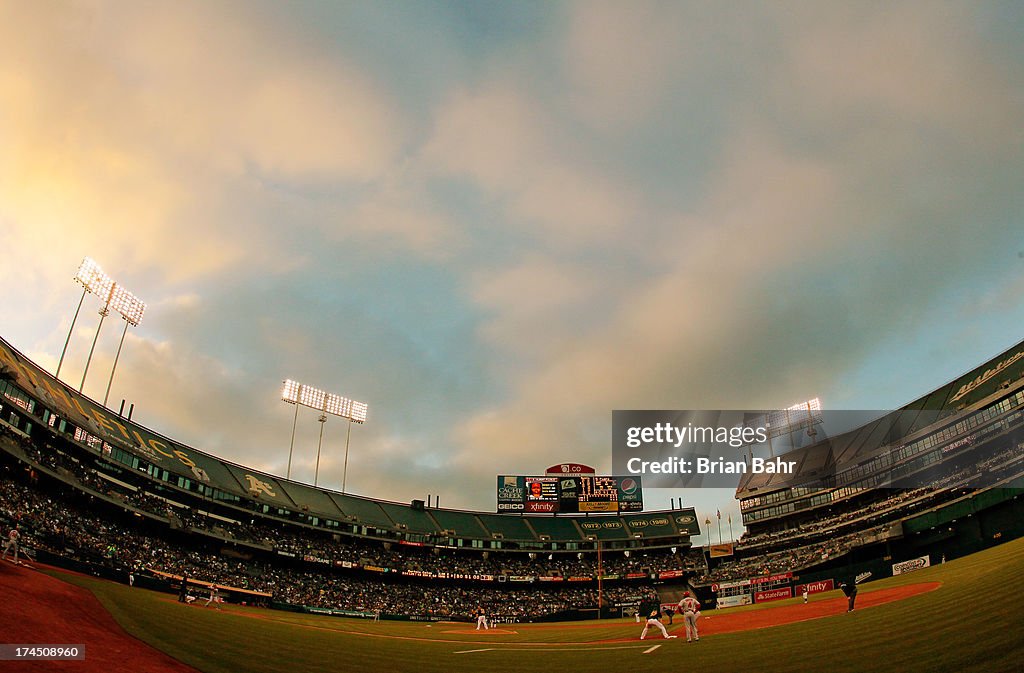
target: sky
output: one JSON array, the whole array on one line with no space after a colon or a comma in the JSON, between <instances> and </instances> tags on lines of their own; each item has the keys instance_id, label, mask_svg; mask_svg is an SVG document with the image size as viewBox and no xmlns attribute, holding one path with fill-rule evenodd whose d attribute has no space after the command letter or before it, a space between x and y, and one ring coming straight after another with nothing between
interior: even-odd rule
<instances>
[{"instance_id":1,"label":"sky","mask_svg":"<svg viewBox=\"0 0 1024 673\"><path fill-rule=\"evenodd\" d=\"M281 476L286 471L294 408L280 400L281 382L288 378L370 404L368 423L352 429L347 491L400 502L437 495L442 506L494 511L496 474L537 474L553 463L580 462L610 472L612 409L778 409L817 396L830 409L891 409L945 383L1022 339L1024 298L1024 7L1015 2L258 2L0 2L0 285L0 335L49 371L55 371L82 291L71 279L86 255L148 305L142 324L127 331L109 404L134 403L136 421L195 448ZM647 489L647 509L667 508L672 500L740 522L732 491ZM71 337L60 377L77 388L98 323L99 301L89 296ZM83 392L102 401L124 323L108 319L100 333ZM298 414L292 477L312 483L320 424L307 408ZM325 426L318 484L341 486L346 423L334 417Z\"/></svg>"}]
</instances>

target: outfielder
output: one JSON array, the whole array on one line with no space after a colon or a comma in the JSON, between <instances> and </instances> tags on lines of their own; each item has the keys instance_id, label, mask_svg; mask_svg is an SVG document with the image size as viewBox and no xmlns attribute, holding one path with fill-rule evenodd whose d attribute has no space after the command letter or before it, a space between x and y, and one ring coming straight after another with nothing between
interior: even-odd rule
<instances>
[{"instance_id":1,"label":"outfielder","mask_svg":"<svg viewBox=\"0 0 1024 673\"><path fill-rule=\"evenodd\" d=\"M683 597L679 603L679 607L683 614L686 634L687 638L687 642L691 642L691 638L695 641L699 641L699 637L697 627L697 620L700 615L700 602L687 591L683 593Z\"/></svg>"},{"instance_id":2,"label":"outfielder","mask_svg":"<svg viewBox=\"0 0 1024 673\"><path fill-rule=\"evenodd\" d=\"M669 635L665 627L660 620L660 608L655 608L649 615L644 628L640 637L641 640L645 639L649 628L652 626L656 626L662 633L665 639L674 638L678 637L674 635Z\"/></svg>"}]
</instances>

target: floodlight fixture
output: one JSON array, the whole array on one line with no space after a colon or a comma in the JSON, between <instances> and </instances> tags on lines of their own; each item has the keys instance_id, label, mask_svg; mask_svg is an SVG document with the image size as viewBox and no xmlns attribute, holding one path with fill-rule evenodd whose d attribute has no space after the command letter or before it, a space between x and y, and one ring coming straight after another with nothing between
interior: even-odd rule
<instances>
[{"instance_id":1,"label":"floodlight fixture","mask_svg":"<svg viewBox=\"0 0 1024 673\"><path fill-rule=\"evenodd\" d=\"M346 418L350 423L347 431L342 491L344 494L347 480L347 467L352 423L366 423L368 408L366 403L360 402L331 393L288 379L283 382L281 400L296 406L293 422L293 426L286 477L290 479L290 472L294 447L295 430L299 406L305 406L321 412L318 420L321 425L314 481L314 485L317 485L320 450L322 444L323 428L328 414Z\"/></svg>"},{"instance_id":2,"label":"floodlight fixture","mask_svg":"<svg viewBox=\"0 0 1024 673\"><path fill-rule=\"evenodd\" d=\"M292 380L285 380L283 384L281 395L283 401L294 403L298 401L298 392L301 384Z\"/></svg>"},{"instance_id":3,"label":"floodlight fixture","mask_svg":"<svg viewBox=\"0 0 1024 673\"><path fill-rule=\"evenodd\" d=\"M310 386L303 386L300 388L299 403L305 406L315 409L325 411L326 407L326 392Z\"/></svg>"},{"instance_id":4,"label":"floodlight fixture","mask_svg":"<svg viewBox=\"0 0 1024 673\"><path fill-rule=\"evenodd\" d=\"M777 436L789 432L798 427L810 426L813 430L813 425L822 422L822 406L819 398L815 397L809 400L791 406L785 409L771 412L765 417L765 423L769 430L769 436Z\"/></svg>"},{"instance_id":5,"label":"floodlight fixture","mask_svg":"<svg viewBox=\"0 0 1024 673\"><path fill-rule=\"evenodd\" d=\"M100 266L91 257L85 257L75 277L75 281L81 283L83 287L86 291L96 295L106 303L109 301L111 293L115 284L112 278L105 274Z\"/></svg>"},{"instance_id":6,"label":"floodlight fixture","mask_svg":"<svg viewBox=\"0 0 1024 673\"><path fill-rule=\"evenodd\" d=\"M283 382L281 397L282 401L308 407L324 413L341 417L357 423L365 423L367 416L368 404L360 402L321 390L289 379Z\"/></svg>"},{"instance_id":7,"label":"floodlight fixture","mask_svg":"<svg viewBox=\"0 0 1024 673\"><path fill-rule=\"evenodd\" d=\"M759 417L748 423L748 427L763 426L767 431L767 440L770 456L775 457L772 439L792 432L796 429L806 427L808 435L812 438L817 434L814 426L823 423L822 406L819 398L815 397L784 409L773 411ZM752 458L752 445L747 445L748 455Z\"/></svg>"},{"instance_id":8,"label":"floodlight fixture","mask_svg":"<svg viewBox=\"0 0 1024 673\"><path fill-rule=\"evenodd\" d=\"M110 306L115 310L122 315L123 319L132 326L138 326L142 318L146 308L146 304L133 294L125 290L123 286L115 285L111 293Z\"/></svg>"},{"instance_id":9,"label":"floodlight fixture","mask_svg":"<svg viewBox=\"0 0 1024 673\"><path fill-rule=\"evenodd\" d=\"M368 405L362 402L352 401L352 406L350 414L351 420L358 423L365 423L367 418L368 409Z\"/></svg>"}]
</instances>

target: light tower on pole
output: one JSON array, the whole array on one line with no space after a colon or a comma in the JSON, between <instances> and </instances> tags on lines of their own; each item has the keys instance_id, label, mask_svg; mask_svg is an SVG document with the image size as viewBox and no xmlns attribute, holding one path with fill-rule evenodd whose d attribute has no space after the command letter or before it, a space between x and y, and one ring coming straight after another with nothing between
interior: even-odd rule
<instances>
[{"instance_id":1,"label":"light tower on pole","mask_svg":"<svg viewBox=\"0 0 1024 673\"><path fill-rule=\"evenodd\" d=\"M112 368L103 402L106 408L112 383L127 331L129 326L139 326L147 305L121 286L116 285L112 294L111 305L120 313L125 322L124 327Z\"/></svg>"},{"instance_id":2,"label":"light tower on pole","mask_svg":"<svg viewBox=\"0 0 1024 673\"><path fill-rule=\"evenodd\" d=\"M83 286L83 292L70 327L58 364L55 377L59 376L74 327L87 293L93 293L105 303L99 312L100 320L89 353L78 390L82 392L101 328L105 319L113 308L125 319L125 325L114 362L103 403L106 406L115 371L126 334L129 325L138 327L147 305L110 278L93 259L85 257L74 279Z\"/></svg>"},{"instance_id":3,"label":"light tower on pole","mask_svg":"<svg viewBox=\"0 0 1024 673\"><path fill-rule=\"evenodd\" d=\"M365 423L369 406L365 403L356 401L290 380L284 381L281 396L283 401L296 405L289 454L287 478L290 478L290 472L294 447L295 429L299 405L321 411L317 421L321 424L314 480L314 487L318 482L318 473L324 426L328 415L334 415L347 419L349 423L346 438L342 491L344 494L347 481L347 467L352 423Z\"/></svg>"},{"instance_id":4,"label":"light tower on pole","mask_svg":"<svg viewBox=\"0 0 1024 673\"><path fill-rule=\"evenodd\" d=\"M823 423L822 406L819 398L815 397L809 400L791 406L785 409L771 412L765 418L765 424L768 429L768 439L770 455L774 458L774 451L772 446L771 439L786 434L790 435L791 448L796 448L797 444L793 440L792 434L795 429L806 427L808 436L813 440L817 433L814 426Z\"/></svg>"}]
</instances>

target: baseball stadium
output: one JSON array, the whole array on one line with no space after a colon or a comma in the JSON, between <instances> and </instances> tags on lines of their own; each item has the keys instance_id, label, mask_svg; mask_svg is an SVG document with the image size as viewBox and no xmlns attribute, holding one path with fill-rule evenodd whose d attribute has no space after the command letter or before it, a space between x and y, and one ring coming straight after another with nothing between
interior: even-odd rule
<instances>
[{"instance_id":1,"label":"baseball stadium","mask_svg":"<svg viewBox=\"0 0 1024 673\"><path fill-rule=\"evenodd\" d=\"M664 673L1024 673L1024 331L1024 2L573 0L0 0L0 673Z\"/></svg>"},{"instance_id":2,"label":"baseball stadium","mask_svg":"<svg viewBox=\"0 0 1024 673\"><path fill-rule=\"evenodd\" d=\"M425 502L397 503L317 488L222 460L146 428L75 391L2 340L0 527L20 532L17 563L0 563L0 585L9 608L0 615L0 630L12 643L79 643L85 659L20 663L18 670L262 671L339 670L460 671L567 667L579 671L654 670L676 665L680 648L706 671L763 670L783 671L864 670L866 659L903 671L1020 671L1022 607L1012 597L1024 568L1024 342L1016 345L954 381L869 424L795 450L790 457L831 466L817 482L773 487L771 475L744 476L736 490L747 531L736 544L693 546L701 524L692 508L647 512L636 506L572 514L496 513L447 509ZM699 639L683 641L683 615L671 616L687 593L699 599ZM653 612L667 629L639 642L640 622ZM499 477L499 496L503 485L556 481L563 477Z\"/></svg>"}]
</instances>

